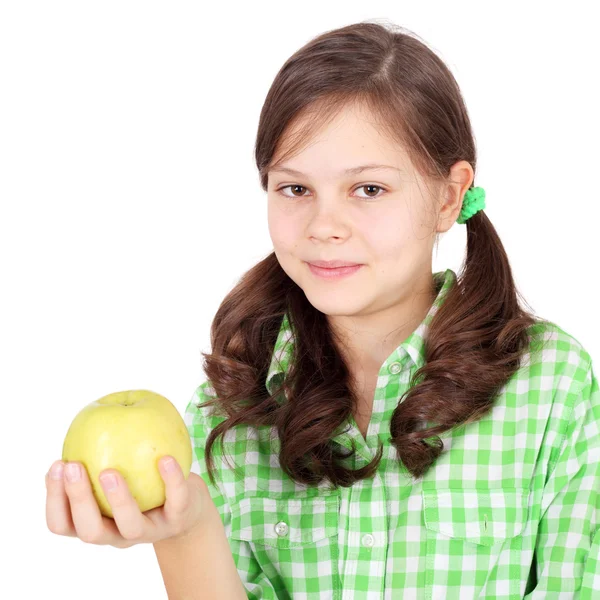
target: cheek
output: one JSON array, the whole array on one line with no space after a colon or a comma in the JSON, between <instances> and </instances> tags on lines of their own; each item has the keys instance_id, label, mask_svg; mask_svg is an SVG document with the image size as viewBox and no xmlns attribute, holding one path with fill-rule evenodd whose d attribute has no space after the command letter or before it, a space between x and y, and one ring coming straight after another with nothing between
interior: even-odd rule
<instances>
[{"instance_id":1,"label":"cheek","mask_svg":"<svg viewBox=\"0 0 600 600\"><path fill-rule=\"evenodd\" d=\"M268 228L271 239L274 246L283 249L292 249L297 242L298 232L293 219L285 218L275 212L269 212L268 217Z\"/></svg>"},{"instance_id":2,"label":"cheek","mask_svg":"<svg viewBox=\"0 0 600 600\"><path fill-rule=\"evenodd\" d=\"M378 225L373 227L366 231L364 236L365 244L370 248L369 252L381 261L397 261L411 249L415 242L414 235L410 227L398 225L398 221L389 220L387 221L380 221Z\"/></svg>"},{"instance_id":3,"label":"cheek","mask_svg":"<svg viewBox=\"0 0 600 600\"><path fill-rule=\"evenodd\" d=\"M280 236L280 230L281 228L277 218L273 211L271 207L269 207L268 214L268 228L269 234L272 240L274 245L276 245L278 240Z\"/></svg>"}]
</instances>

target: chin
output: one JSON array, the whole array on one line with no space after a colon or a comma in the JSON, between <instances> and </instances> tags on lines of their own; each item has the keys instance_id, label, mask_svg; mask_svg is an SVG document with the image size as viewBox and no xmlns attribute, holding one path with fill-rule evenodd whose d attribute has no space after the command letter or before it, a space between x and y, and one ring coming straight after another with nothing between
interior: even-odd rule
<instances>
[{"instance_id":1,"label":"chin","mask_svg":"<svg viewBox=\"0 0 600 600\"><path fill-rule=\"evenodd\" d=\"M305 294L307 299L314 308L327 315L332 316L351 316L362 312L365 306L365 301L356 294L348 294L348 290L336 292L320 288L315 288L320 284L316 283L307 288L307 287L302 288Z\"/></svg>"}]
</instances>

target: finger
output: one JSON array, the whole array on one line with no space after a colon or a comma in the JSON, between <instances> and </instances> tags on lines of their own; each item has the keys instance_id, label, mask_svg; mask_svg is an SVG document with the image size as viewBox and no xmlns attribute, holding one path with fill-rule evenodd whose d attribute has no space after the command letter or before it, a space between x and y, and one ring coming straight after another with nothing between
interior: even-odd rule
<instances>
[{"instance_id":1,"label":"finger","mask_svg":"<svg viewBox=\"0 0 600 600\"><path fill-rule=\"evenodd\" d=\"M92 491L91 485L85 468L80 462L68 462L65 466L65 488L69 501L71 512L76 534L82 541L100 545L117 543L121 537L113 521L102 515Z\"/></svg>"},{"instance_id":2,"label":"finger","mask_svg":"<svg viewBox=\"0 0 600 600\"><path fill-rule=\"evenodd\" d=\"M168 522L177 522L189 508L190 498L188 483L177 460L170 456L165 456L160 459L159 464L161 475L165 482L165 494L166 498L164 506L164 513L165 517Z\"/></svg>"},{"instance_id":3,"label":"finger","mask_svg":"<svg viewBox=\"0 0 600 600\"><path fill-rule=\"evenodd\" d=\"M63 479L63 471L64 465L62 461L55 461L46 476L46 488L47 492L46 501L46 521L48 529L53 533L60 535L75 537L76 533L72 517L68 498L66 494Z\"/></svg>"},{"instance_id":4,"label":"finger","mask_svg":"<svg viewBox=\"0 0 600 600\"><path fill-rule=\"evenodd\" d=\"M140 541L152 537L155 529L154 523L141 512L127 485L126 481L116 469L106 469L100 474L99 478L107 499L111 507L115 524L122 537L130 541Z\"/></svg>"}]
</instances>

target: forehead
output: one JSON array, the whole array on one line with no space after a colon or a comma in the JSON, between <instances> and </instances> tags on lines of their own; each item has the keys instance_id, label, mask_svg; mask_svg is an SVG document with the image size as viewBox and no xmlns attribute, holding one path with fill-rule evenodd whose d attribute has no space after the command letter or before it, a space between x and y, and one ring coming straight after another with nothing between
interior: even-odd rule
<instances>
[{"instance_id":1,"label":"forehead","mask_svg":"<svg viewBox=\"0 0 600 600\"><path fill-rule=\"evenodd\" d=\"M268 172L284 172L291 175L304 175L317 170L329 171L341 176L355 175L369 169L386 170L391 173L412 171L412 166L409 156L401 142L393 138L381 128L372 112L362 105L346 105L336 111L319 112L318 107L307 110L293 120L285 129L279 141Z\"/></svg>"}]
</instances>

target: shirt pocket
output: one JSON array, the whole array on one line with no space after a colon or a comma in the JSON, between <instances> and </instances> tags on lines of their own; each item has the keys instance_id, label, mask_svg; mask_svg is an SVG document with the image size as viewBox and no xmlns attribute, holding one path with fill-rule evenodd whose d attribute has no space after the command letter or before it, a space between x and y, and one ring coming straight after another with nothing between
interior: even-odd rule
<instances>
[{"instance_id":1,"label":"shirt pocket","mask_svg":"<svg viewBox=\"0 0 600 600\"><path fill-rule=\"evenodd\" d=\"M493 546L507 541L522 533L527 521L529 492L525 490L511 489L490 489L485 491L468 489L425 489L422 491L425 526L428 530L456 539L483 546Z\"/></svg>"},{"instance_id":2,"label":"shirt pocket","mask_svg":"<svg viewBox=\"0 0 600 600\"><path fill-rule=\"evenodd\" d=\"M462 600L469 598L488 598L505 599L519 597L521 577L527 577L528 567L523 544L522 534L528 521L528 509L529 491L520 489L481 489L422 489L424 523L427 533L427 554L425 568L426 599Z\"/></svg>"},{"instance_id":3,"label":"shirt pocket","mask_svg":"<svg viewBox=\"0 0 600 600\"><path fill-rule=\"evenodd\" d=\"M340 494L330 494L321 496L285 498L258 496L245 497L231 505L231 538L270 547L282 549L315 544L336 536L338 532Z\"/></svg>"},{"instance_id":4,"label":"shirt pocket","mask_svg":"<svg viewBox=\"0 0 600 600\"><path fill-rule=\"evenodd\" d=\"M259 568L275 590L279 590L278 598L328 598L339 597L341 588L338 565L338 535L340 498L338 493L308 497L273 497L257 496L245 497L231 505L231 525L230 536L236 546L246 543L247 549L235 548L240 556L246 557L251 550L252 556L248 576L254 579ZM248 559L244 558L238 567L248 568Z\"/></svg>"}]
</instances>

